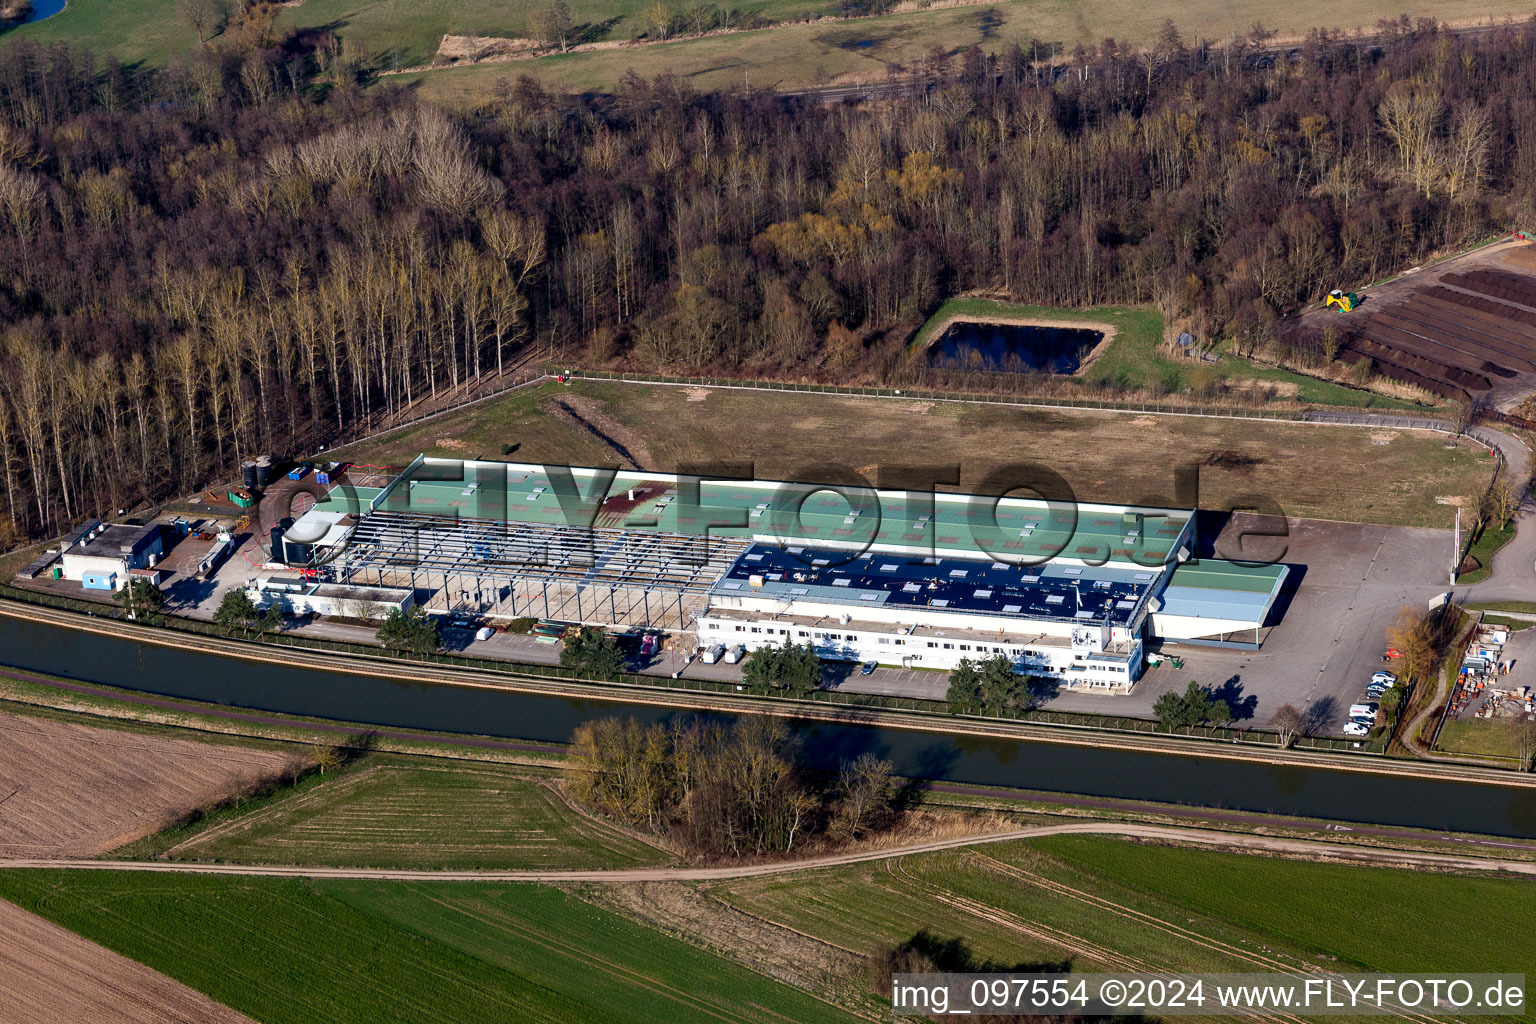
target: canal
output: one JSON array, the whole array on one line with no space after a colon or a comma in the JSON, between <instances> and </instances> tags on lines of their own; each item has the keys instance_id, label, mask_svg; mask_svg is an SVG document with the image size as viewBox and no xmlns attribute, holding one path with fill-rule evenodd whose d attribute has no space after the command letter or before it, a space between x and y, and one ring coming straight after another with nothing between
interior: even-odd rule
<instances>
[{"instance_id":1,"label":"canal","mask_svg":"<svg viewBox=\"0 0 1536 1024\"><path fill-rule=\"evenodd\" d=\"M1163 754L1111 750L1008 739L963 737L873 726L807 722L796 726L813 758L827 765L869 750L891 759L901 774L935 780L1328 819L1530 838L1536 837L1536 790ZM295 652L293 666L278 666L88 633L0 615L0 664L56 676L229 706L395 727L478 734L510 739L565 742L579 722L620 713L653 722L684 712L614 701L574 699L432 684L414 684L302 666L303 652Z\"/></svg>"}]
</instances>

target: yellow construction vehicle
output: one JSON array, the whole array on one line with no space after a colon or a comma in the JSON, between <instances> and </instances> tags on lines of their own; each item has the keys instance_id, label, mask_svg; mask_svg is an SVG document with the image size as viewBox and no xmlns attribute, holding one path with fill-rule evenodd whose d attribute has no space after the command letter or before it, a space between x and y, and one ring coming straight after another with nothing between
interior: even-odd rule
<instances>
[{"instance_id":1,"label":"yellow construction vehicle","mask_svg":"<svg viewBox=\"0 0 1536 1024\"><path fill-rule=\"evenodd\" d=\"M1361 298L1357 293L1351 292L1347 293L1336 289L1331 291L1325 301L1325 308L1337 307L1341 312L1349 312L1360 306Z\"/></svg>"}]
</instances>

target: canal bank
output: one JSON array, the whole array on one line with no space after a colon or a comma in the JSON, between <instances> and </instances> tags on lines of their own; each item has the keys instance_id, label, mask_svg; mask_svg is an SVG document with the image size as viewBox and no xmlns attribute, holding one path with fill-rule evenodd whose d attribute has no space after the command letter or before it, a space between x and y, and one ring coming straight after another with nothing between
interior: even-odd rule
<instances>
[{"instance_id":1,"label":"canal bank","mask_svg":"<svg viewBox=\"0 0 1536 1024\"><path fill-rule=\"evenodd\" d=\"M214 637L188 637L131 623L0 602L0 648L8 665L49 675L218 704L373 725L563 743L580 722L617 714L658 722L687 711L725 717L765 712L789 717L815 760L828 765L869 750L892 760L902 775L944 781L1489 834L1536 838L1536 779L1471 767L1390 761L1320 753L1238 749L1168 736L1081 735L1024 723L983 723L905 712L781 701L504 675L278 647Z\"/></svg>"}]
</instances>

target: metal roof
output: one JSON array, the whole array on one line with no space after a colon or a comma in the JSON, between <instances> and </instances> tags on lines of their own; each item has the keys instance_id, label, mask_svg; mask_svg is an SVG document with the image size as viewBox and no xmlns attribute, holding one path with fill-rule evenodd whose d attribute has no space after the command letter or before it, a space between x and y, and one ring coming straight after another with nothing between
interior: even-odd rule
<instances>
[{"instance_id":1,"label":"metal roof","mask_svg":"<svg viewBox=\"0 0 1536 1024\"><path fill-rule=\"evenodd\" d=\"M597 470L420 458L371 502L380 510L581 528L594 527L744 540L995 559L1016 564L1038 564L1053 560L1157 567L1172 560L1192 513L1186 510L1047 502L1017 498L862 489L845 495L814 484L766 481L702 480L695 501L674 476L620 471L605 482Z\"/></svg>"}]
</instances>

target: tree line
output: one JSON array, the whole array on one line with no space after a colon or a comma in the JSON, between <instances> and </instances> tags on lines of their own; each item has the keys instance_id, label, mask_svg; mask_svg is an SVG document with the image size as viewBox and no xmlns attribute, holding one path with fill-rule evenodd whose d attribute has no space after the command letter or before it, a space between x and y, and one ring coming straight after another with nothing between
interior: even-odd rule
<instances>
[{"instance_id":1,"label":"tree line","mask_svg":"<svg viewBox=\"0 0 1536 1024\"><path fill-rule=\"evenodd\" d=\"M746 715L729 725L692 717L664 724L612 718L583 723L573 734L570 758L575 769L567 785L569 794L582 805L677 842L699 855L737 859L796 853L813 841L844 844L891 824L898 793L890 763L866 752L844 761L835 772L811 768L800 745L780 718Z\"/></svg>"},{"instance_id":2,"label":"tree line","mask_svg":"<svg viewBox=\"0 0 1536 1024\"><path fill-rule=\"evenodd\" d=\"M327 30L282 31L254 4L218 38L168 69L130 68L67 48L8 42L0 69L0 441L6 539L55 532L84 514L201 488L253 453L309 451L350 437L383 417L476 385L538 346L574 362L900 383L921 372L905 345L915 326L946 296L971 291L1036 304L1148 303L1205 338L1236 338L1241 351L1304 363L1332 358L1272 329L1276 319L1334 286L1362 282L1532 218L1536 169L1536 32L1521 24L1457 36L1426 22L1391 22L1376 43L1316 31L1290 55L1261 61L1244 39L1218 53L1168 32L1146 50L1104 40L1049 72L1023 51L929 53L902 94L860 105L756 92L694 93L679 79L626 77L611 96L560 96L520 78L474 111L445 112L390 84L363 85L368 61Z\"/></svg>"}]
</instances>

